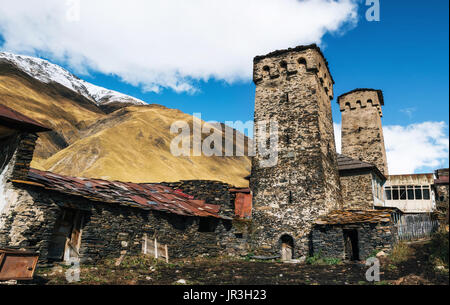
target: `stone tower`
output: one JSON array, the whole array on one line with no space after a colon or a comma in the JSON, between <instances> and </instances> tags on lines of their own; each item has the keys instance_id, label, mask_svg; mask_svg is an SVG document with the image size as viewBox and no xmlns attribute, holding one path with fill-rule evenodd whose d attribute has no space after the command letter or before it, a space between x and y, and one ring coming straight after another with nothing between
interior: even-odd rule
<instances>
[{"instance_id":1,"label":"stone tower","mask_svg":"<svg viewBox=\"0 0 450 305\"><path fill-rule=\"evenodd\" d=\"M339 96L338 101L342 115L342 154L358 160L374 164L385 176L388 175L388 170L385 147L381 118L382 116L382 107L384 103L383 95L381 90L367 89L356 89Z\"/></svg>"},{"instance_id":2,"label":"stone tower","mask_svg":"<svg viewBox=\"0 0 450 305\"><path fill-rule=\"evenodd\" d=\"M342 203L338 173L334 134L330 101L333 97L333 80L328 68L328 64L317 45L310 45L272 52L264 56L259 56L254 59L254 82L256 86L255 105L255 131L256 155L252 161L252 170L250 184L253 194L252 237L251 244L256 253L267 255L276 255L288 248L293 257L307 255L309 251L309 236L313 222L320 215L341 207ZM273 122L278 122L278 133L270 136L277 139L277 145L271 148L278 153L275 164L264 164L264 144L269 148L270 141L260 135L261 127L258 123L264 121L273 126Z\"/></svg>"}]
</instances>

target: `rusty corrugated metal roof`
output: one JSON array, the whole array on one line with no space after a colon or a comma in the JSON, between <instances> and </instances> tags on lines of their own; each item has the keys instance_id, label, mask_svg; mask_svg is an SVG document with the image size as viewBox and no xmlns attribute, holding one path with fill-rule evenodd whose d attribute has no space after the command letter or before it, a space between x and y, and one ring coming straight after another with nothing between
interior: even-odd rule
<instances>
[{"instance_id":1,"label":"rusty corrugated metal roof","mask_svg":"<svg viewBox=\"0 0 450 305\"><path fill-rule=\"evenodd\" d=\"M391 222L391 215L396 211L390 210L335 210L324 216L319 217L315 222L316 225L334 225L345 224L366 223L370 223Z\"/></svg>"},{"instance_id":2,"label":"rusty corrugated metal roof","mask_svg":"<svg viewBox=\"0 0 450 305\"><path fill-rule=\"evenodd\" d=\"M15 129L23 130L31 132L40 132L49 131L52 130L46 127L32 119L4 105L0 104L0 125L1 125Z\"/></svg>"},{"instance_id":3,"label":"rusty corrugated metal roof","mask_svg":"<svg viewBox=\"0 0 450 305\"><path fill-rule=\"evenodd\" d=\"M186 216L198 216L222 218L227 218L219 215L220 206L206 203L204 200L196 200L191 196L182 192L160 184L144 183L130 183L97 179L71 177L43 171L35 169L30 169L29 175L27 181L12 181L16 183L28 184L70 195L80 196L93 201L116 204L150 210L154 210Z\"/></svg>"}]
</instances>

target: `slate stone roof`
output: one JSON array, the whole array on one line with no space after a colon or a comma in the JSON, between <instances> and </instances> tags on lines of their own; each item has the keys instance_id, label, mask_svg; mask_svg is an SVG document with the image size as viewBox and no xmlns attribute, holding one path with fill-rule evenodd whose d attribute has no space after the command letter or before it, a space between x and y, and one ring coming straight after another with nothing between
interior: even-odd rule
<instances>
[{"instance_id":1,"label":"slate stone roof","mask_svg":"<svg viewBox=\"0 0 450 305\"><path fill-rule=\"evenodd\" d=\"M351 158L345 155L339 154L337 154L337 158L338 168L339 172L353 171L360 170L371 170L376 172L379 176L385 180L386 180L386 178L379 170L376 166L376 165L362 161Z\"/></svg>"},{"instance_id":2,"label":"slate stone roof","mask_svg":"<svg viewBox=\"0 0 450 305\"><path fill-rule=\"evenodd\" d=\"M30 185L70 195L80 196L93 201L120 205L134 207L146 210L152 210L171 213L184 216L194 216L213 217L227 219L229 218L219 215L220 206L206 203L204 200L195 200L193 196L186 194L179 190L175 190L169 187L154 183L129 183L96 179L70 177L42 171L35 169L30 169L29 175L27 181L12 180L16 183Z\"/></svg>"},{"instance_id":3,"label":"slate stone roof","mask_svg":"<svg viewBox=\"0 0 450 305\"><path fill-rule=\"evenodd\" d=\"M316 225L335 225L346 224L369 223L385 223L391 221L391 216L394 211L392 210L336 210L324 216L319 217L315 222Z\"/></svg>"},{"instance_id":4,"label":"slate stone roof","mask_svg":"<svg viewBox=\"0 0 450 305\"><path fill-rule=\"evenodd\" d=\"M0 125L6 126L8 127L26 131L31 132L39 132L50 131L50 129L44 126L32 119L4 105L0 104Z\"/></svg>"}]
</instances>

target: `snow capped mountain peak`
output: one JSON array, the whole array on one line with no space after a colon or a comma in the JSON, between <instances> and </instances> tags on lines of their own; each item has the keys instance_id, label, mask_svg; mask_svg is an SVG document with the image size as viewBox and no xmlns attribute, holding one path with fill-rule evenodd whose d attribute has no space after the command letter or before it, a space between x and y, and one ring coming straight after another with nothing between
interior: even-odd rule
<instances>
[{"instance_id":1,"label":"snow capped mountain peak","mask_svg":"<svg viewBox=\"0 0 450 305\"><path fill-rule=\"evenodd\" d=\"M135 98L118 92L100 87L87 82L79 78L63 68L57 65L42 59L28 56L20 55L4 52L0 52L0 58L8 61L16 66L21 70L34 78L45 83L55 82L76 92L82 95L99 106L117 102L139 105L147 105L144 101Z\"/></svg>"}]
</instances>

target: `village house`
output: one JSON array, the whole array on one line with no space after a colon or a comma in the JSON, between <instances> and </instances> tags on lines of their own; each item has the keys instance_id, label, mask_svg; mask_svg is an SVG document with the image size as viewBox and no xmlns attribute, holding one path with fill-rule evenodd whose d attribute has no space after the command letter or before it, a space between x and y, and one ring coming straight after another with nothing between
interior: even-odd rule
<instances>
[{"instance_id":1,"label":"village house","mask_svg":"<svg viewBox=\"0 0 450 305\"><path fill-rule=\"evenodd\" d=\"M216 255L234 243L226 241L230 238L234 239L229 211L221 211L221 205L207 203L181 191L162 184L140 184L70 177L29 168L38 134L49 130L31 119L0 104L0 247L37 251L40 255L40 261L93 261L105 257L141 253L145 238L167 246L169 257L195 256L204 254ZM191 192L201 195L199 189L208 189L208 194L220 202L230 202L230 198L221 198L218 188L224 187L223 183L202 181L194 182L182 182L189 185ZM228 190L221 193L229 196Z\"/></svg>"}]
</instances>

